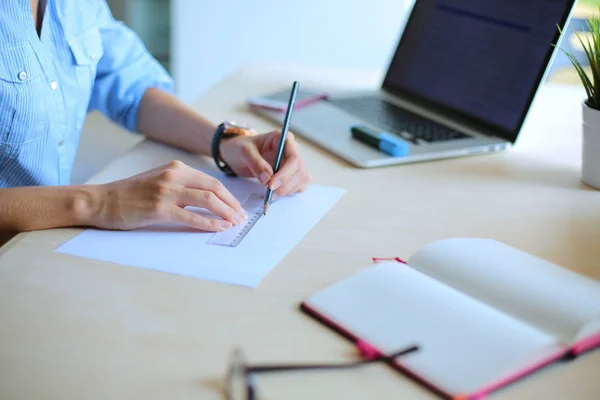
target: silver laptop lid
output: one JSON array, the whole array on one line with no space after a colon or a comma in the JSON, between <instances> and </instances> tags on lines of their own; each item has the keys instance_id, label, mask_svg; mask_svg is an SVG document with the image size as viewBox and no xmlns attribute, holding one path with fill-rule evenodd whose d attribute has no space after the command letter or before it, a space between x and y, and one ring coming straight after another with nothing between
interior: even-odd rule
<instances>
[{"instance_id":1,"label":"silver laptop lid","mask_svg":"<svg viewBox=\"0 0 600 400\"><path fill-rule=\"evenodd\" d=\"M384 80L382 89L422 109L427 109L442 118L490 136L498 137L514 144L538 88L542 82L560 36L557 26L564 28L576 0L417 0L414 6Z\"/></svg>"}]
</instances>

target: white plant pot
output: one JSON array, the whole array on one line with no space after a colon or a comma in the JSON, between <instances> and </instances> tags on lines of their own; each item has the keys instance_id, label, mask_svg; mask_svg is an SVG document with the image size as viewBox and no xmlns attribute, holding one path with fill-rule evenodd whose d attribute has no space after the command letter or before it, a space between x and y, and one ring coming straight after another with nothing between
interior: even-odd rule
<instances>
[{"instance_id":1,"label":"white plant pot","mask_svg":"<svg viewBox=\"0 0 600 400\"><path fill-rule=\"evenodd\" d=\"M584 101L582 105L583 111L583 127L582 150L582 181L586 184L600 190L600 111L587 106Z\"/></svg>"}]
</instances>

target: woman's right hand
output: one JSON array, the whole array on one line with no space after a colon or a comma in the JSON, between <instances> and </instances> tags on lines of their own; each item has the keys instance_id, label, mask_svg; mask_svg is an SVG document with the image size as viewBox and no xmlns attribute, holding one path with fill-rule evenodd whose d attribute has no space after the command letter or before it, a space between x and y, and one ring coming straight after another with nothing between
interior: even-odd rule
<instances>
[{"instance_id":1,"label":"woman's right hand","mask_svg":"<svg viewBox=\"0 0 600 400\"><path fill-rule=\"evenodd\" d=\"M168 164L134 176L129 178L97 186L100 190L100 206L97 213L92 219L91 224L99 228L108 229L128 230L142 227L157 223L174 222L205 231L222 231L242 222L247 216L237 199L227 190L219 180L192 168L179 161L173 161ZM223 219L207 217L183 208L186 206L191 206L208 209Z\"/></svg>"}]
</instances>

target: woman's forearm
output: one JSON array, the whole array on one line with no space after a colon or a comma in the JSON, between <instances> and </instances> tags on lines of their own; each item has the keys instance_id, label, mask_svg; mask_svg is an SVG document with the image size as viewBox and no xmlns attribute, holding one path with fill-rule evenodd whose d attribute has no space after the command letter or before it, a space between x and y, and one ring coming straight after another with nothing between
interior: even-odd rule
<instances>
[{"instance_id":1,"label":"woman's forearm","mask_svg":"<svg viewBox=\"0 0 600 400\"><path fill-rule=\"evenodd\" d=\"M138 130L143 134L152 139L199 154L206 155L211 155L211 141L216 128L212 123L203 118L178 99L158 89L150 88L144 93L138 112Z\"/></svg>"},{"instance_id":2,"label":"woman's forearm","mask_svg":"<svg viewBox=\"0 0 600 400\"><path fill-rule=\"evenodd\" d=\"M30 187L23 187L0 189L0 232L19 232L70 226L78 226L91 225L102 206L102 198L99 186L85 185L78 186Z\"/></svg>"}]
</instances>

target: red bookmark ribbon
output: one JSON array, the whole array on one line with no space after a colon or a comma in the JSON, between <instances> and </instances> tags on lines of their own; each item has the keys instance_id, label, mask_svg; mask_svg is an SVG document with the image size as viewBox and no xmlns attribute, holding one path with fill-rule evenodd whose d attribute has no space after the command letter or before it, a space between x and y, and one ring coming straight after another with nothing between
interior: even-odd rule
<instances>
[{"instance_id":1,"label":"red bookmark ribbon","mask_svg":"<svg viewBox=\"0 0 600 400\"><path fill-rule=\"evenodd\" d=\"M376 263L387 261L395 261L404 264L406 264L406 262L398 257L391 258L387 258L373 257L372 260L375 264Z\"/></svg>"}]
</instances>

